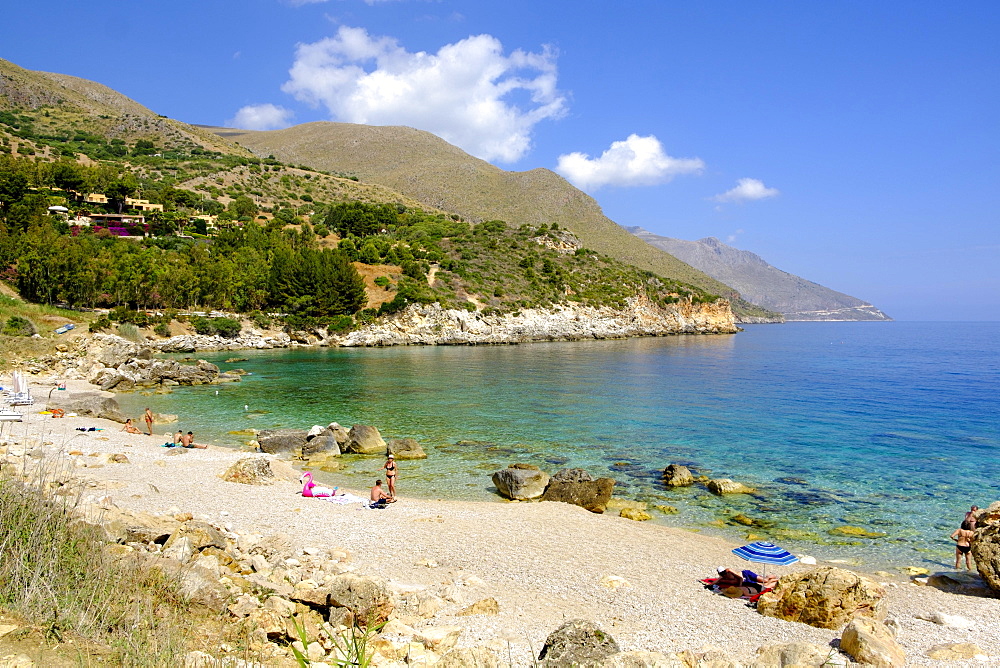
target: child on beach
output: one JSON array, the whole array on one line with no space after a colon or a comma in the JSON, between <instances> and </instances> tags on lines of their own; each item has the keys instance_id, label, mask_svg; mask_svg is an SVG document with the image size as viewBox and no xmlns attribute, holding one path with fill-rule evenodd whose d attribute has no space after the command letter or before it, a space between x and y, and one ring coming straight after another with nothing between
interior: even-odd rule
<instances>
[{"instance_id":1,"label":"child on beach","mask_svg":"<svg viewBox=\"0 0 1000 668\"><path fill-rule=\"evenodd\" d=\"M955 570L959 569L961 558L964 554L966 563L966 569L971 571L971 542L975 535L970 522L967 520L962 522L961 527L951 535L951 539L956 541L955 566Z\"/></svg>"}]
</instances>

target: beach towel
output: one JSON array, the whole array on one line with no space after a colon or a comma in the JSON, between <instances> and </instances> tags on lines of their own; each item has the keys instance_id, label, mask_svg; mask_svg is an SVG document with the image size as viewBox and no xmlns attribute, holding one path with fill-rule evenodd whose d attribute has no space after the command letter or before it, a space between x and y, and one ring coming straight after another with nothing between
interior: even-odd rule
<instances>
[{"instance_id":1,"label":"beach towel","mask_svg":"<svg viewBox=\"0 0 1000 668\"><path fill-rule=\"evenodd\" d=\"M367 499L362 497L347 493L339 494L335 496L323 497L312 497L315 498L332 503L344 505L354 503L367 503Z\"/></svg>"}]
</instances>

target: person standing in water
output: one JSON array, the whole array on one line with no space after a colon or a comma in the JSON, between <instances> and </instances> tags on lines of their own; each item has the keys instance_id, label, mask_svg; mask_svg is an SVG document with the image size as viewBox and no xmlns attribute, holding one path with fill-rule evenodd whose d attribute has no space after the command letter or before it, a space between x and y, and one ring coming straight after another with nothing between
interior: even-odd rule
<instances>
[{"instance_id":1,"label":"person standing in water","mask_svg":"<svg viewBox=\"0 0 1000 668\"><path fill-rule=\"evenodd\" d=\"M385 469L390 501L395 501L396 494L395 487L395 481L397 474L397 470L394 455L390 453L387 457L385 464L380 468Z\"/></svg>"},{"instance_id":2,"label":"person standing in water","mask_svg":"<svg viewBox=\"0 0 1000 668\"><path fill-rule=\"evenodd\" d=\"M962 522L961 527L951 535L951 539L956 541L955 566L956 571L959 567L962 555L965 555L966 567L967 570L972 570L970 553L971 549L971 542L975 535L970 524L967 520Z\"/></svg>"},{"instance_id":3,"label":"person standing in water","mask_svg":"<svg viewBox=\"0 0 1000 668\"><path fill-rule=\"evenodd\" d=\"M148 435L153 436L153 423L154 419L153 414L150 408L146 406L145 410L144 417L147 427Z\"/></svg>"}]
</instances>

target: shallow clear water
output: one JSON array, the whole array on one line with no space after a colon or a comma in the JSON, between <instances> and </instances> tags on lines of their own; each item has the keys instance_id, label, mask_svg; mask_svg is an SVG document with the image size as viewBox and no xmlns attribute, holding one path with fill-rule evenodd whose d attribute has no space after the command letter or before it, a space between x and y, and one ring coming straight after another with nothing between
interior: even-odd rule
<instances>
[{"instance_id":1,"label":"shallow clear water","mask_svg":"<svg viewBox=\"0 0 1000 668\"><path fill-rule=\"evenodd\" d=\"M859 560L866 564L943 564L953 559L950 535L971 503L984 506L1000 497L1000 357L1000 323L893 323L800 323L750 327L740 334L505 346L360 349L306 349L198 354L226 369L239 367L251 372L241 383L178 389L170 395L120 395L122 406L137 415L148 402L156 412L180 414L180 426L195 431L199 441L236 445L249 437L227 434L240 429L364 423L377 426L385 437L414 437L428 450L428 460L400 462L399 492L404 495L496 500L489 474L515 461L534 463L550 472L572 466L617 479L616 494L680 508L680 514L657 520L743 539L747 527L708 525L738 512L775 525L755 533L821 557ZM674 461L714 477L731 477L760 489L756 496L716 498L698 487L670 492L659 483L661 469ZM347 456L348 470L325 479L351 486L369 486L383 460ZM846 523L886 535L876 539L844 539L826 533ZM246 357L248 361L226 364L225 358Z\"/></svg>"}]
</instances>

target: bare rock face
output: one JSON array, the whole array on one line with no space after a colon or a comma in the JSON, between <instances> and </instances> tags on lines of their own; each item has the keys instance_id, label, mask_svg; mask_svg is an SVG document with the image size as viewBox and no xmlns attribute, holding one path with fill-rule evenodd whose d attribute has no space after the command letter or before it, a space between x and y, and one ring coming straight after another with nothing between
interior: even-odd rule
<instances>
[{"instance_id":1,"label":"bare rock face","mask_svg":"<svg viewBox=\"0 0 1000 668\"><path fill-rule=\"evenodd\" d=\"M904 650L896 641L887 627L878 620L864 617L856 617L849 622L842 635L840 646L841 650L847 653L858 663L886 668L893 668L906 665L906 658Z\"/></svg>"},{"instance_id":2,"label":"bare rock face","mask_svg":"<svg viewBox=\"0 0 1000 668\"><path fill-rule=\"evenodd\" d=\"M171 535L164 545L164 549L169 548L182 539L188 539L193 550L197 551L211 546L223 550L227 548L226 540L219 530L207 522L193 520L185 523Z\"/></svg>"},{"instance_id":3,"label":"bare rock face","mask_svg":"<svg viewBox=\"0 0 1000 668\"><path fill-rule=\"evenodd\" d=\"M977 518L975 537L971 544L971 553L975 561L977 569L984 582L995 592L1000 593L1000 502L994 502L984 511L980 512Z\"/></svg>"},{"instance_id":4,"label":"bare rock face","mask_svg":"<svg viewBox=\"0 0 1000 668\"><path fill-rule=\"evenodd\" d=\"M572 468L570 469L563 469L551 476L551 482L575 483L578 482L589 482L594 481L592 477L586 470L578 468Z\"/></svg>"},{"instance_id":5,"label":"bare rock face","mask_svg":"<svg viewBox=\"0 0 1000 668\"><path fill-rule=\"evenodd\" d=\"M396 459L403 460L425 459L427 455L417 441L412 438L392 439L388 444L388 453L393 454Z\"/></svg>"},{"instance_id":6,"label":"bare rock face","mask_svg":"<svg viewBox=\"0 0 1000 668\"><path fill-rule=\"evenodd\" d=\"M604 513L612 495L615 482L614 478L601 478L597 480L563 481L552 477L540 500L562 502L580 506L594 513Z\"/></svg>"},{"instance_id":7,"label":"bare rock face","mask_svg":"<svg viewBox=\"0 0 1000 668\"><path fill-rule=\"evenodd\" d=\"M885 590L873 580L847 570L831 567L825 567L805 572L783 576L774 591L763 593L758 602L758 610L761 614L791 621L797 621L821 628L838 629L854 616L862 616L882 620L886 612Z\"/></svg>"},{"instance_id":8,"label":"bare rock face","mask_svg":"<svg viewBox=\"0 0 1000 668\"><path fill-rule=\"evenodd\" d=\"M712 493L720 496L728 494L749 494L754 492L755 490L741 483L728 479L725 478L709 480L706 484L707 489Z\"/></svg>"},{"instance_id":9,"label":"bare rock face","mask_svg":"<svg viewBox=\"0 0 1000 668\"><path fill-rule=\"evenodd\" d=\"M670 488L686 486L690 486L694 484L694 477L688 468L684 466L676 464L670 464L663 470L663 480L665 485Z\"/></svg>"},{"instance_id":10,"label":"bare rock face","mask_svg":"<svg viewBox=\"0 0 1000 668\"><path fill-rule=\"evenodd\" d=\"M494 473L492 477L492 481L501 495L511 500L525 500L537 498L542 496L549 482L549 475L535 466L526 464L512 464L508 468Z\"/></svg>"},{"instance_id":11,"label":"bare rock face","mask_svg":"<svg viewBox=\"0 0 1000 668\"><path fill-rule=\"evenodd\" d=\"M620 649L616 641L593 622L577 619L567 622L549 634L537 659L546 662L542 665L561 666L586 665L599 662L612 655L619 653Z\"/></svg>"},{"instance_id":12,"label":"bare rock face","mask_svg":"<svg viewBox=\"0 0 1000 668\"><path fill-rule=\"evenodd\" d=\"M348 440L345 447L345 451L358 454L387 454L388 447L377 428L373 426L365 425L353 425L348 434Z\"/></svg>"},{"instance_id":13,"label":"bare rock face","mask_svg":"<svg viewBox=\"0 0 1000 668\"><path fill-rule=\"evenodd\" d=\"M294 429L278 429L276 430L262 430L258 433L257 438L261 451L271 454L275 454L290 453L300 449L306 444L307 436L307 431Z\"/></svg>"}]
</instances>

